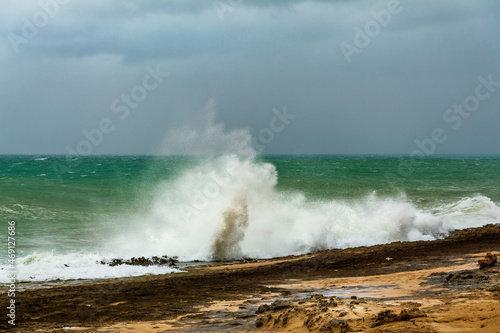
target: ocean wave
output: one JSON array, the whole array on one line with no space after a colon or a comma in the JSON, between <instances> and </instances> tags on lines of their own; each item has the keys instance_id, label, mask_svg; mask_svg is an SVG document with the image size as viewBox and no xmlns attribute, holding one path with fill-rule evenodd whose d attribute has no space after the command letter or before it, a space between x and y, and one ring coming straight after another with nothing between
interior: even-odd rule
<instances>
[{"instance_id":1,"label":"ocean wave","mask_svg":"<svg viewBox=\"0 0 500 333\"><path fill-rule=\"evenodd\" d=\"M486 197L480 195L462 199L455 203L439 205L425 210L416 206L403 195L395 197L383 197L374 192L364 197L351 200L309 200L302 192L284 193L277 190L278 176L274 165L232 155L226 155L211 159L186 172L176 179L160 184L156 190L154 202L141 213L122 223L108 244L109 249L116 251L122 256L133 256L174 255L184 261L199 260L215 260L246 257L265 258L304 253L317 250L371 245L399 241L431 240L441 237L456 229L479 226L500 221L500 207Z\"/></svg>"},{"instance_id":2,"label":"ocean wave","mask_svg":"<svg viewBox=\"0 0 500 333\"><path fill-rule=\"evenodd\" d=\"M268 258L328 249L375 245L397 241L431 240L443 237L454 230L500 222L500 209L498 203L481 194L459 198L455 202L431 203L431 196L410 200L404 194L389 196L373 192L354 199L328 198L320 199L308 197L306 193L290 190L286 192L278 189L278 175L275 165L257 160L257 151L251 147L252 138L248 130L226 131L224 125L215 123L214 101L209 101L205 115L195 123L168 133L162 148L164 153L201 157L199 164L158 183L153 192L145 194L142 209L131 216L128 208L113 216L79 212L79 217L95 226L89 239L99 233L99 244L93 253L76 253L75 247L67 248L65 253L37 252L18 258L18 281L35 281L107 278L176 272L172 268L161 266L110 266L99 263L117 258L176 256L182 261L203 260L223 260L247 257ZM74 211L66 209L52 209L23 202L24 205L0 206L0 213L10 214L23 220L32 220L75 221ZM343 192L345 188L329 189L328 193ZM343 169L348 168L339 161L336 167ZM7 274L7 267L3 266L0 274ZM449 192L456 193L459 188L449 188ZM82 172L83 179L91 173ZM85 245L76 249L90 249ZM72 163L80 158L72 157ZM0 276L2 282L8 277Z\"/></svg>"},{"instance_id":3,"label":"ocean wave","mask_svg":"<svg viewBox=\"0 0 500 333\"><path fill-rule=\"evenodd\" d=\"M136 266L124 265L111 267L105 264L101 264L101 261L108 262L117 257L112 254L105 256L94 253L77 253L57 254L53 252L35 252L29 255L17 258L16 263L17 281L22 282L33 282L58 280L85 279L101 279L134 276L139 276L149 274L165 274L179 272L178 269L167 266ZM10 269L5 264L0 267L0 283L7 283Z\"/></svg>"}]
</instances>

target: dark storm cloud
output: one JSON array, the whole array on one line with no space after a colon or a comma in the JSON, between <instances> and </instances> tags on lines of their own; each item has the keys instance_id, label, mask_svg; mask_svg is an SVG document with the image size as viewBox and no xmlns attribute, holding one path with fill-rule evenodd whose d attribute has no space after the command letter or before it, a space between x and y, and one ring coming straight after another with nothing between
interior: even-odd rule
<instances>
[{"instance_id":1,"label":"dark storm cloud","mask_svg":"<svg viewBox=\"0 0 500 333\"><path fill-rule=\"evenodd\" d=\"M483 101L456 130L443 117L447 109L473 95L480 76L492 75L495 81L500 81L500 42L498 18L500 3L489 1L400 1L401 11L391 16L390 23L347 61L340 46L342 42L354 46L358 27L363 33L368 22L374 21L373 13L388 9L388 1L131 1L73 1L60 7L32 38L24 38L22 28L42 9L37 1L2 1L0 34L5 37L0 42L0 153L67 153L67 147L75 147L105 119L112 121L115 129L93 147L92 153L145 154L157 152L168 132L183 125L196 115L211 98L216 97L217 121L225 123L227 129L249 128L255 136L269 125L273 109L285 107L298 117L265 148L268 153L410 153L417 148L416 142L430 138L434 129L441 128L446 131L447 141L436 144L435 153L499 153L500 134L495 128L500 119L500 88ZM139 92L149 68L157 67L171 74L132 109L121 96ZM26 39L18 47L18 54L12 47L12 34ZM115 112L117 107L130 108L126 118L120 119L124 112Z\"/></svg>"}]
</instances>

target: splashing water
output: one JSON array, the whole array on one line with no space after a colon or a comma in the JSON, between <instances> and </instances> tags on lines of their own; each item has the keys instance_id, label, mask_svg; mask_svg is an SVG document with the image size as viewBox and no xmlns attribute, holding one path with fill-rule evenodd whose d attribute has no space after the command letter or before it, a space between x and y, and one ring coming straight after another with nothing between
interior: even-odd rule
<instances>
[{"instance_id":1,"label":"splashing water","mask_svg":"<svg viewBox=\"0 0 500 333\"><path fill-rule=\"evenodd\" d=\"M374 193L364 197L350 200L309 200L301 193L296 192L284 193L276 189L278 179L275 167L270 164L242 158L233 155L213 158L186 172L176 180L162 184L157 190L155 200L143 214L131 220L129 226L111 245L116 250L120 248L124 255L156 255L165 254L179 256L181 260L215 260L246 257L266 258L323 249L370 245L398 241L431 240L446 234L455 229L472 226L479 226L500 220L500 208L488 198L480 196L464 199L457 203L442 205L426 211L418 208L404 197L382 197Z\"/></svg>"},{"instance_id":2,"label":"splashing water","mask_svg":"<svg viewBox=\"0 0 500 333\"><path fill-rule=\"evenodd\" d=\"M120 213L101 214L78 204L83 202L98 203L98 197L107 192L109 184L119 184L120 193L128 193L120 188L136 173L134 167L142 162L137 158L104 158L97 163L90 159L83 159L73 166L66 176L67 181L62 184L50 180L52 157L21 161L5 159L7 176L2 184L4 195L0 210L3 218L17 217L21 227L28 221L38 230L31 236L25 231L22 244L28 244L38 252L18 256L20 281L38 281L55 279L100 278L175 272L169 267L112 267L95 264L100 261L121 258L163 256L178 256L181 261L202 260L223 260L246 257L267 258L327 249L366 246L397 241L432 240L447 234L452 230L500 222L500 212L498 192L498 160L485 161L483 169L476 162L445 160L425 162L435 178L425 181L417 174L396 194L384 190L388 185L372 170L398 170L398 163L383 158L375 160L303 160L291 158L280 164L274 159L272 164L256 157L249 130L226 131L223 125L215 123L214 102L210 100L200 121L169 133L162 148L164 153L198 156L187 164L175 157L163 159L159 170L170 170L159 178L145 178L152 182L141 206L132 202L131 197L107 196L107 200L115 199L115 206ZM21 172L26 187L37 190L19 192L16 181L19 177L15 172ZM113 173L111 167L99 173L112 160L124 173ZM61 198L54 207L51 198ZM278 170L284 171L279 184ZM360 171L353 175L347 168ZM41 181L36 175L46 174ZM477 174L466 179L471 171ZM80 174L91 175L83 180ZM0 281L7 281L7 277L0 276ZM482 189L489 195L481 195ZM34 193L25 199L26 193Z\"/></svg>"},{"instance_id":3,"label":"splashing water","mask_svg":"<svg viewBox=\"0 0 500 333\"><path fill-rule=\"evenodd\" d=\"M204 159L195 167L184 172L178 177L158 186L154 200L144 212L130 221L126 230L111 243L114 249L121 249L124 254L159 255L165 254L179 256L181 260L216 260L247 257L263 258L308 252L321 249L371 245L395 241L430 240L445 235L454 229L500 221L500 208L487 197L464 198L460 202L433 207L425 210L418 208L403 195L397 196L380 196L375 192L356 199L344 200L314 200L297 191L285 192L277 190L278 176L274 165L257 161L249 131L239 130L226 133L223 125L214 123L214 103L212 99L205 108L205 121L194 126L186 126L167 135L168 152L187 154L209 153L213 155Z\"/></svg>"}]
</instances>

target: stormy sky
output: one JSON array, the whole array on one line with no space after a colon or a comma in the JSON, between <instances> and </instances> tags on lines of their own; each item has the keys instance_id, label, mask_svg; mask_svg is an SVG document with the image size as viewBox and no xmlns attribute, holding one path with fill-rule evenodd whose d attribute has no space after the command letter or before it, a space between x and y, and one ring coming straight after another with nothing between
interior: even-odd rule
<instances>
[{"instance_id":1,"label":"stormy sky","mask_svg":"<svg viewBox=\"0 0 500 333\"><path fill-rule=\"evenodd\" d=\"M246 140L243 130L248 130L264 154L500 154L500 1L418 1L414 0L386 1L280 1L218 0L214 1L62 0L21 1L3 0L0 6L0 154L165 154L165 140L187 127L186 140L210 140L210 135L195 133L205 119L212 121L215 129L230 138Z\"/></svg>"}]
</instances>

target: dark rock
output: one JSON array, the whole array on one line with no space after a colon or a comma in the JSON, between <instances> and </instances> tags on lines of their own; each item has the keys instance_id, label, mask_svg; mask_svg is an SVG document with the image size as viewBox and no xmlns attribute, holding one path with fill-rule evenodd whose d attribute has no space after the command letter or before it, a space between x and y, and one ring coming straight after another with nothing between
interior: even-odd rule
<instances>
[{"instance_id":1,"label":"dark rock","mask_svg":"<svg viewBox=\"0 0 500 333\"><path fill-rule=\"evenodd\" d=\"M283 301L279 300L274 302L273 302L270 307L270 309L274 311L283 309L288 308L292 306L290 302L286 301Z\"/></svg>"},{"instance_id":2,"label":"dark rock","mask_svg":"<svg viewBox=\"0 0 500 333\"><path fill-rule=\"evenodd\" d=\"M418 309L414 308L409 310L405 309L401 310L400 314L396 315L392 310L386 310L379 312L372 327L375 327L394 322L401 321L408 321L412 319L422 317L426 317L425 313Z\"/></svg>"},{"instance_id":3,"label":"dark rock","mask_svg":"<svg viewBox=\"0 0 500 333\"><path fill-rule=\"evenodd\" d=\"M265 304L264 304L260 306L259 307L256 312L258 314L264 313L268 311L270 311L270 309L271 309L269 305Z\"/></svg>"},{"instance_id":4,"label":"dark rock","mask_svg":"<svg viewBox=\"0 0 500 333\"><path fill-rule=\"evenodd\" d=\"M168 265L172 267L175 267L178 261L178 257L172 257L164 256L160 257L154 256L150 258L141 257L137 258L134 257L128 260L120 259L112 259L112 261L108 263L101 261L100 264L107 264L112 267L121 265L144 266L150 266L155 265L159 266L164 265Z\"/></svg>"},{"instance_id":5,"label":"dark rock","mask_svg":"<svg viewBox=\"0 0 500 333\"><path fill-rule=\"evenodd\" d=\"M338 305L338 303L332 300L329 300L331 301L327 304L332 307L337 307Z\"/></svg>"},{"instance_id":6,"label":"dark rock","mask_svg":"<svg viewBox=\"0 0 500 333\"><path fill-rule=\"evenodd\" d=\"M349 326L345 321L341 320L333 320L329 322L320 327L319 331L322 332L338 332L343 333L351 331Z\"/></svg>"},{"instance_id":7,"label":"dark rock","mask_svg":"<svg viewBox=\"0 0 500 333\"><path fill-rule=\"evenodd\" d=\"M490 287L488 290L488 291L493 292L500 292L500 285L495 285L497 286Z\"/></svg>"},{"instance_id":8,"label":"dark rock","mask_svg":"<svg viewBox=\"0 0 500 333\"><path fill-rule=\"evenodd\" d=\"M397 320L400 321L408 321L415 318L426 317L426 314L420 310L415 308L409 310L403 309L401 312L397 317Z\"/></svg>"},{"instance_id":9,"label":"dark rock","mask_svg":"<svg viewBox=\"0 0 500 333\"><path fill-rule=\"evenodd\" d=\"M397 316L396 315L393 311L389 310L383 310L377 314L377 316L375 319L375 323L371 326L374 327L380 326L382 325L393 322Z\"/></svg>"},{"instance_id":10,"label":"dark rock","mask_svg":"<svg viewBox=\"0 0 500 333\"><path fill-rule=\"evenodd\" d=\"M313 299L320 300L324 298L324 296L319 294L315 294L310 296L312 300Z\"/></svg>"},{"instance_id":11,"label":"dark rock","mask_svg":"<svg viewBox=\"0 0 500 333\"><path fill-rule=\"evenodd\" d=\"M497 263L497 256L496 254L488 253L487 254L484 259L480 259L478 262L480 270L481 269L492 266L496 263Z\"/></svg>"}]
</instances>

